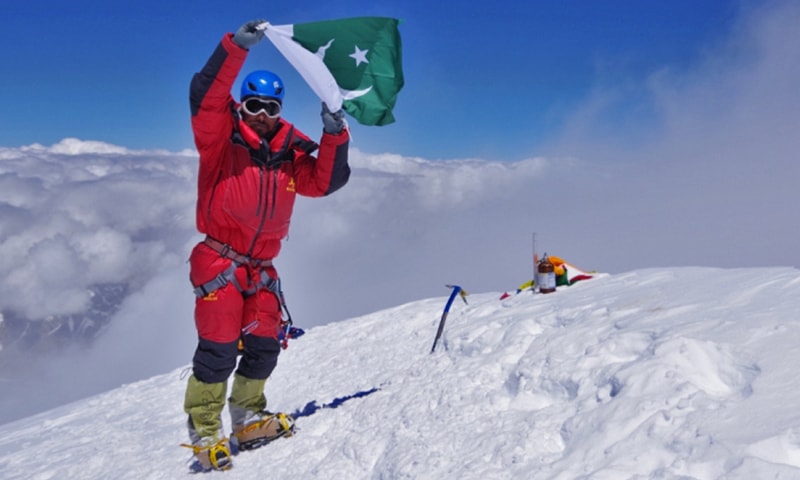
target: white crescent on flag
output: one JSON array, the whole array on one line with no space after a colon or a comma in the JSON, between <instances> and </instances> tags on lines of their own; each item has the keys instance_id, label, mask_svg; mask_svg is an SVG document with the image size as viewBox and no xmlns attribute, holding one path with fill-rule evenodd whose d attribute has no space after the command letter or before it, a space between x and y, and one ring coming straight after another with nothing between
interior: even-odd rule
<instances>
[{"instance_id":1,"label":"white crescent on flag","mask_svg":"<svg viewBox=\"0 0 800 480\"><path fill-rule=\"evenodd\" d=\"M336 111L342 108L343 101L359 97L369 92L372 87L355 91L340 89L333 76L323 62L325 51L335 39L331 40L327 45L322 47L315 53L307 50L293 40L293 25L285 25L277 26L268 24L265 29L265 34L276 47L301 75L321 100L325 102L331 111Z\"/></svg>"},{"instance_id":2,"label":"white crescent on flag","mask_svg":"<svg viewBox=\"0 0 800 480\"><path fill-rule=\"evenodd\" d=\"M372 90L372 86L367 87L367 88L359 90L349 90L338 88L344 100L351 100L359 97L364 95L368 93ZM315 54L324 64L325 56L328 49L333 43L336 38L332 38L324 45L320 47ZM325 70L329 72L326 66Z\"/></svg>"}]
</instances>

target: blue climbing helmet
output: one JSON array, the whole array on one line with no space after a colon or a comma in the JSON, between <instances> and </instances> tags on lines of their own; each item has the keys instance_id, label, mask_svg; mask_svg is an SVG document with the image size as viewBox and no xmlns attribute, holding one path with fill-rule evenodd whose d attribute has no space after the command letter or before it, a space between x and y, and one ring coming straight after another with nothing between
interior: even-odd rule
<instances>
[{"instance_id":1,"label":"blue climbing helmet","mask_svg":"<svg viewBox=\"0 0 800 480\"><path fill-rule=\"evenodd\" d=\"M275 74L269 71L263 70L258 70L247 75L242 83L240 97L240 101L252 96L275 98L282 103L284 95L284 86L282 80Z\"/></svg>"}]
</instances>

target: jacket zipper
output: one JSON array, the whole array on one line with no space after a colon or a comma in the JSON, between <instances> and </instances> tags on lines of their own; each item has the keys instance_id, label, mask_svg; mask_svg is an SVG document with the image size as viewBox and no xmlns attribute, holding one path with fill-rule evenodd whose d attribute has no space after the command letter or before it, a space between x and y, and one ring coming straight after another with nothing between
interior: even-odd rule
<instances>
[{"instance_id":1,"label":"jacket zipper","mask_svg":"<svg viewBox=\"0 0 800 480\"><path fill-rule=\"evenodd\" d=\"M269 176L265 186L264 181L264 167L259 166L259 198L256 216L260 216L259 226L254 234L246 256L251 257L258 237L262 231L267 217L267 206L270 202L268 198L265 206L264 197L264 192L269 190ZM273 194L271 210L274 215L275 194ZM272 192L275 192L277 188L277 173L275 176L275 185ZM264 206L263 211L262 206Z\"/></svg>"},{"instance_id":2,"label":"jacket zipper","mask_svg":"<svg viewBox=\"0 0 800 480\"><path fill-rule=\"evenodd\" d=\"M219 171L216 179L211 190L211 194L210 194L208 203L206 209L206 218L211 218L211 214L212 206L216 190L216 188L219 184L223 176L222 171Z\"/></svg>"},{"instance_id":3,"label":"jacket zipper","mask_svg":"<svg viewBox=\"0 0 800 480\"><path fill-rule=\"evenodd\" d=\"M276 205L278 182L278 170L276 167L273 171L273 182L271 208L270 215L270 219L274 218L274 216Z\"/></svg>"}]
</instances>

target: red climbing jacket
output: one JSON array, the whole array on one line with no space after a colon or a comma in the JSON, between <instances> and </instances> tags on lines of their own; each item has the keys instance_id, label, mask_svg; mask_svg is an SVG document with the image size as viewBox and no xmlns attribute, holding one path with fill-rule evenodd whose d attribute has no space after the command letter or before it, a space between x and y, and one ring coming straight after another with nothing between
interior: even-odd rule
<instances>
[{"instance_id":1,"label":"red climbing jacket","mask_svg":"<svg viewBox=\"0 0 800 480\"><path fill-rule=\"evenodd\" d=\"M197 227L199 231L228 246L237 253L255 259L271 259L279 254L282 239L287 236L296 194L318 197L330 194L342 187L349 179L348 153L349 133L347 129L336 135L323 133L319 146L282 118L268 142L263 140L239 118L237 105L230 92L248 53L232 41L232 34L226 34L203 68L192 79L190 93L192 126L200 160L198 180Z\"/></svg>"}]
</instances>

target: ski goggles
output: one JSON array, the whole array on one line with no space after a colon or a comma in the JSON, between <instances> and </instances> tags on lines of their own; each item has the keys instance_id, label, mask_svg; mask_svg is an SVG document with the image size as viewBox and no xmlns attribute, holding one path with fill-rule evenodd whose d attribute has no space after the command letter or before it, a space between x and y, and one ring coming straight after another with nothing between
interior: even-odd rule
<instances>
[{"instance_id":1,"label":"ski goggles","mask_svg":"<svg viewBox=\"0 0 800 480\"><path fill-rule=\"evenodd\" d=\"M256 97L252 97L245 100L242 104L242 108L246 114L255 116L263 112L268 118L275 118L280 116L282 108L281 104L279 101L272 99L265 99Z\"/></svg>"}]
</instances>

